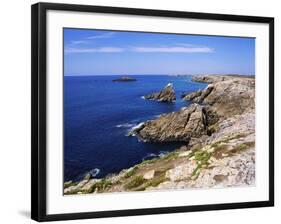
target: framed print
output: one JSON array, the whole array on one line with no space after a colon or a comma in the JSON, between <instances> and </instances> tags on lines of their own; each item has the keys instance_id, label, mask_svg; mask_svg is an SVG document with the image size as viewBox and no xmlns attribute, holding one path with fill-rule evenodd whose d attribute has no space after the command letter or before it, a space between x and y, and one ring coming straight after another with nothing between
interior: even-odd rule
<instances>
[{"instance_id":1,"label":"framed print","mask_svg":"<svg viewBox=\"0 0 281 224\"><path fill-rule=\"evenodd\" d=\"M153 214L274 206L274 18L142 9L44 3L32 5L32 220L44 221Z\"/></svg>"}]
</instances>

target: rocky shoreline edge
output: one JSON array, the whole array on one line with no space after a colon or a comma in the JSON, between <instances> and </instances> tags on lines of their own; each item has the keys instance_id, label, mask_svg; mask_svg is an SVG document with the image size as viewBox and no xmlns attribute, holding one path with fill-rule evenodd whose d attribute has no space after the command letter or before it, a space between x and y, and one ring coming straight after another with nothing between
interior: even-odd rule
<instances>
[{"instance_id":1,"label":"rocky shoreline edge","mask_svg":"<svg viewBox=\"0 0 281 224\"><path fill-rule=\"evenodd\" d=\"M226 75L209 75L205 76L194 76L192 81L205 82L209 84L204 90L185 94L182 99L193 102L187 107L183 107L179 111L161 115L159 118L143 122L139 127L133 130L133 135L147 142L161 143L170 142L183 142L181 147L159 158L147 160L128 169L123 170L117 174L113 174L101 179L97 179L88 174L84 179L78 182L69 181L64 183L64 194L84 194L108 192L145 191L152 190L229 187L242 186L253 186L255 182L255 78L248 76Z\"/></svg>"}]
</instances>

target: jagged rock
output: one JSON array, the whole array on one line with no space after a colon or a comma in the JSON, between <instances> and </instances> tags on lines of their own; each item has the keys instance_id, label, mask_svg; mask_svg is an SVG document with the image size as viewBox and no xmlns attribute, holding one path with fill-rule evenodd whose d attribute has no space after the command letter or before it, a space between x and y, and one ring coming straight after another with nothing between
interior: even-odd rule
<instances>
[{"instance_id":1,"label":"jagged rock","mask_svg":"<svg viewBox=\"0 0 281 224\"><path fill-rule=\"evenodd\" d=\"M125 82L136 81L136 79L131 77L125 76L123 77L112 80L114 82Z\"/></svg>"},{"instance_id":2,"label":"jagged rock","mask_svg":"<svg viewBox=\"0 0 281 224\"><path fill-rule=\"evenodd\" d=\"M189 142L191 137L200 137L208 134L208 126L214 123L217 120L212 118L216 115L211 115L212 111L210 109L203 107L198 104L193 104L188 107L183 107L180 111L171 113L164 115L157 119L145 122L140 129L135 130L136 135L140 137L142 140L152 142Z\"/></svg>"},{"instance_id":3,"label":"jagged rock","mask_svg":"<svg viewBox=\"0 0 281 224\"><path fill-rule=\"evenodd\" d=\"M144 96L145 99L152 100L156 100L162 102L174 102L176 100L176 96L175 92L171 83L167 84L169 85L164 86L166 87L161 91L156 93L154 93Z\"/></svg>"},{"instance_id":4,"label":"jagged rock","mask_svg":"<svg viewBox=\"0 0 281 224\"><path fill-rule=\"evenodd\" d=\"M241 114L246 111L251 110L255 108L255 100L254 102L255 94L255 79L252 78L242 77L212 76L210 77L200 77L200 80L208 80L205 82L214 82L208 85L203 91L199 91L192 94L187 95L187 99L193 100L191 102L212 106L213 110L215 110L218 115L222 117L228 117L232 116L236 114ZM223 81L217 81L219 80L225 80Z\"/></svg>"},{"instance_id":5,"label":"jagged rock","mask_svg":"<svg viewBox=\"0 0 281 224\"><path fill-rule=\"evenodd\" d=\"M208 97L210 93L214 90L214 86L213 84L209 84L200 94L198 92L197 96L192 99L194 101L192 102L198 103L202 103L206 97Z\"/></svg>"},{"instance_id":6,"label":"jagged rock","mask_svg":"<svg viewBox=\"0 0 281 224\"><path fill-rule=\"evenodd\" d=\"M215 109L217 113L224 117L228 117L232 116L236 114L241 114L247 111L255 109L255 89L253 84L254 80L238 79L236 80L230 80L222 82L215 83L213 91L205 97L202 101L205 104L211 105Z\"/></svg>"},{"instance_id":7,"label":"jagged rock","mask_svg":"<svg viewBox=\"0 0 281 224\"><path fill-rule=\"evenodd\" d=\"M188 100L192 100L197 97L201 96L202 92L202 90L198 90L198 91L190 93L183 95L182 96L183 100L190 101Z\"/></svg>"}]
</instances>

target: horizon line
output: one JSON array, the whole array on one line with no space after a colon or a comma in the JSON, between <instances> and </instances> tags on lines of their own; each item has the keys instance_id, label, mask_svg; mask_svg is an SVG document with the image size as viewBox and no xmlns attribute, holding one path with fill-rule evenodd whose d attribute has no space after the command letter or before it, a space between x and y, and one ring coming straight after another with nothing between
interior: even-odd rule
<instances>
[{"instance_id":1,"label":"horizon line","mask_svg":"<svg viewBox=\"0 0 281 224\"><path fill-rule=\"evenodd\" d=\"M255 74L248 74L230 73L205 73L187 74L149 74L145 73L147 74L107 74L99 75L95 74L83 75L68 75L64 74L63 76L71 77L84 76L142 76L146 75L149 76L154 76L159 75L159 76L163 75L168 76L192 76L199 75L197 76L204 75L232 75L249 76L255 76Z\"/></svg>"}]
</instances>

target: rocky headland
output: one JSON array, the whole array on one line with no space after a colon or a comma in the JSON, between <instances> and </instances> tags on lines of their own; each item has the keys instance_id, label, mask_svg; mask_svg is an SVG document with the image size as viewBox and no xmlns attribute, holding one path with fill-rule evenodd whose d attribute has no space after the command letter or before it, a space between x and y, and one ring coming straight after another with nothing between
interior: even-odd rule
<instances>
[{"instance_id":1,"label":"rocky headland","mask_svg":"<svg viewBox=\"0 0 281 224\"><path fill-rule=\"evenodd\" d=\"M97 179L87 176L81 182L66 182L64 188L64 194L76 194L110 192L139 191L170 189L207 188L242 186L253 186L255 182L255 78L248 76L221 76L215 75L211 76L196 76L192 80L210 83L206 88L195 93L188 94L183 98L192 102L188 107L183 107L179 111L161 115L158 119L146 121L132 131L141 141L156 143L179 142L183 145L172 152L160 157L145 161L119 173L110 175L102 179Z\"/></svg>"},{"instance_id":2,"label":"rocky headland","mask_svg":"<svg viewBox=\"0 0 281 224\"><path fill-rule=\"evenodd\" d=\"M171 83L168 83L164 88L164 89L159 92L154 93L150 94L144 96L145 99L152 100L156 100L162 102L174 102L176 100L176 96L175 92Z\"/></svg>"}]
</instances>

